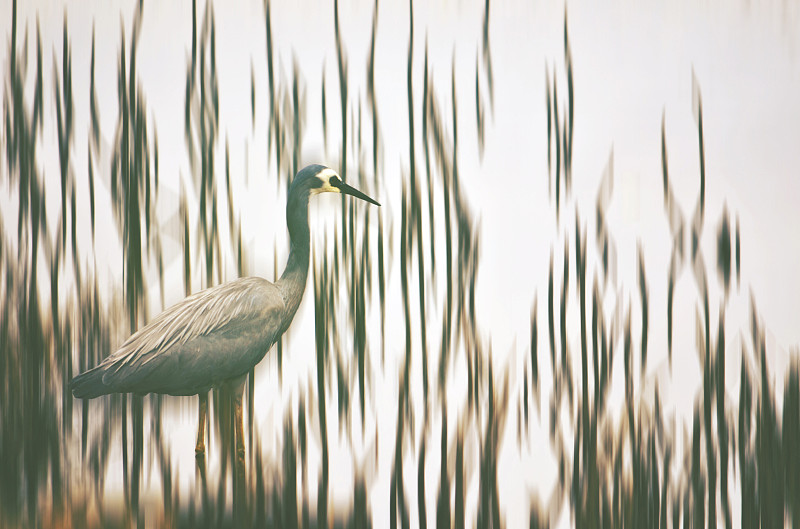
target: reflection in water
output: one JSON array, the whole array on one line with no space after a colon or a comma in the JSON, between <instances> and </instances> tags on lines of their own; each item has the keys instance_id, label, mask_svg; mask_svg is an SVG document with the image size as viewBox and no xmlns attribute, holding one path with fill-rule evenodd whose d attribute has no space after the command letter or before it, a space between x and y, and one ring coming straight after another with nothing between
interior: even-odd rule
<instances>
[{"instance_id":1,"label":"reflection in water","mask_svg":"<svg viewBox=\"0 0 800 529\"><path fill-rule=\"evenodd\" d=\"M766 328L751 297L749 329L727 323L740 282L740 218L724 209L720 219L708 218L702 101L698 82L693 87L700 188L692 215L687 218L675 194L665 116L660 135L664 212L672 244L666 277L666 344L657 343L656 299L650 288L663 277L648 267L641 244L634 261L635 288L627 290L617 272L617 244L609 219L614 188L613 154L600 183L593 211L580 211L573 198L575 95L574 49L563 21L563 71L548 64L546 76L548 188L556 229L551 243L547 293L532 299L529 342L518 364L497 362L476 312L476 288L481 260L480 230L466 198L461 169L466 131L474 132L481 156L490 135L496 88L486 0L474 71L474 115L471 87L456 87L456 63L448 81L434 75L428 51L415 37L411 4L404 92L409 134L407 148L387 144L381 129L376 50L378 3L374 7L366 66L367 102L354 98L349 70L363 67L347 55L337 2L333 5L337 85L322 83L321 115L314 116L296 58L289 75L278 66L269 3L264 10L268 88L259 87L251 67L251 134L256 130L256 101L268 97L268 181L281 191L302 164L302 138L319 122L339 150L340 174L355 185L390 197L383 157L387 148L408 150L400 190L379 217L344 200L333 236L312 240L314 366L289 400L266 403L283 425L274 432L261 428L254 413L255 371L248 373L245 471L237 474L233 402L224 390L208 395L207 450L188 467L180 462L192 444L167 433L167 426L186 417L190 399L114 395L91 402L72 400L68 380L98 363L130 333L151 320L148 273L155 270L162 304L172 242L162 241L158 136L138 74L137 49L146 12L140 3L118 46L118 114L109 154L97 101L93 38L89 83L89 134L86 172L77 169L74 87L86 85L72 76L73 51L66 21L51 89L44 83L42 35L24 33L13 1L4 90L3 160L12 207L0 217L0 352L3 404L0 408L0 526L210 526L387 526L504 526L512 503L525 506L531 528L567 523L593 527L782 526L800 518L800 462L791 449L800 443L800 367L795 353L780 395L770 372ZM184 127L191 188L181 187L176 221L186 296L198 271L202 288L222 283L227 256L233 256L237 276L247 275L247 247L227 138L224 147L224 179L217 173L223 153L214 10L193 4L191 52L186 73ZM670 362L691 352L674 349L675 314L691 311L693 304L702 384L689 424L678 424L661 400L667 381L647 376L655 350L666 349ZM102 222L101 211L112 211L124 256L122 288L108 293L84 258ZM519 472L534 475L548 456L555 460L557 477L551 490L507 492L501 458L507 450L538 463ZM42 165L45 124L56 131L61 188L45 193ZM741 359L739 395L731 395L726 365ZM675 294L684 274L692 281L693 300ZM624 394L621 414L612 403L616 383ZM78 211L78 194L88 190L89 211ZM389 402L378 397L380 386L397 387ZM548 445L532 435L539 425L547 430ZM715 271L723 288L718 300L711 282ZM283 343L272 352L281 373ZM81 215L90 215L89 233L81 232ZM711 251L701 243L705 232L713 236ZM104 175L110 175L109 195L103 194ZM506 434L516 425L516 443Z\"/></svg>"}]
</instances>

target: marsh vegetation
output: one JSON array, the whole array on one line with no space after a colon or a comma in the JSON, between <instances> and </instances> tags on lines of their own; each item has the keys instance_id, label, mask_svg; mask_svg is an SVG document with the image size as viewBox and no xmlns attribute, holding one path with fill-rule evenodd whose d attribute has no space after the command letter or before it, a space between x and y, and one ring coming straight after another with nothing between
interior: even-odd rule
<instances>
[{"instance_id":1,"label":"marsh vegetation","mask_svg":"<svg viewBox=\"0 0 800 529\"><path fill-rule=\"evenodd\" d=\"M2 182L5 195L0 224L0 527L295 527L502 527L511 503L533 528L568 523L576 527L783 527L800 519L800 374L796 350L776 392L765 328L754 297L743 289L740 224L735 210L709 217L701 83L691 87L698 161L695 203L682 205L675 191L666 112L661 124L661 172L647 176L663 189L663 219L671 240L667 273L649 268L641 240L628 278L616 273L621 254L608 218L615 192L613 152L596 188L593 207L581 209L574 197L577 146L573 132L582 120L574 89L579 79L565 13L558 55L546 64L546 87L532 87L530 97L546 106L547 145L547 172L529 175L548 190L551 247L536 250L549 265L544 289L530 299L530 335L501 361L492 350L491 329L475 307L483 253L475 196L467 191L471 178L504 178L464 168L465 150L482 154L493 133L496 87L490 26L496 5L484 2L468 84L457 83L456 63L433 63L409 2L405 63L391 65L405 80L390 104L407 118L403 145L387 143L379 81L379 4L374 2L366 58L349 53L337 1L332 10L334 60L324 64L319 88L309 87L308 64L288 63L273 30L276 22L268 1L262 9L266 75L237 81L249 85L252 130L245 151L232 147L219 113L226 97L220 77L214 6L193 1L182 107L187 175L166 174L160 167L159 116L152 113L139 73L142 24L154 6L139 1L118 43L92 41L89 49L74 49L65 14L60 50L45 49L37 21L22 19L15 0L4 18L11 27L3 79ZM225 392L211 392L208 456L193 460L193 445L181 442L171 423L196 420L194 399L116 395L89 401L72 400L68 383L73 375L95 365L172 300L241 275L268 275L282 268L287 249L258 234L284 232L283 223L249 232L242 205L254 189L268 189L281 212L287 184L307 160L303 140L311 130L322 136L332 168L387 206L378 214L343 199L338 219L313 236L312 270L304 304L312 314L270 352L264 368L250 372L246 397L246 476L235 480L231 403ZM665 380L653 375L654 351L667 351L669 372L676 357L696 359L703 375L689 421L683 422L660 399ZM96 51L116 45L117 114L104 120L98 102ZM116 284L98 280L98 230L112 224L121 253ZM76 138L76 90L88 106L87 139ZM509 492L502 457L511 457L526 488ZM531 486L545 459L554 461L557 477L549 487ZM259 384L278 385L277 399L255 404ZM726 314L745 303L750 325L731 324ZM75 78L74 58L90 56L89 78ZM667 307L653 306L653 284L667 285ZM271 268L254 267L256 251L275 257ZM677 315L689 312L695 327L677 329ZM309 371L286 369L299 356L310 360ZM264 158L265 173L235 171ZM693 351L673 337L694 332ZM58 179L43 158L57 152ZM269 422L253 415L257 407L271 409ZM731 392L730 371L739 372L737 395ZM181 461L183 451L192 455L191 471ZM403 152L402 162L390 159L385 152Z\"/></svg>"}]
</instances>

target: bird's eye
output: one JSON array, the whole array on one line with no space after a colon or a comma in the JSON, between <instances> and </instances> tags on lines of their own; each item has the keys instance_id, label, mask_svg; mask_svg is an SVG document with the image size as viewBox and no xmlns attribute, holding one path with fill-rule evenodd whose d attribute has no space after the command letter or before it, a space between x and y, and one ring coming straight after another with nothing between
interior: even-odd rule
<instances>
[{"instance_id":1,"label":"bird's eye","mask_svg":"<svg viewBox=\"0 0 800 529\"><path fill-rule=\"evenodd\" d=\"M341 185L341 181L338 176L333 175L329 180L329 183L331 186L338 187Z\"/></svg>"}]
</instances>

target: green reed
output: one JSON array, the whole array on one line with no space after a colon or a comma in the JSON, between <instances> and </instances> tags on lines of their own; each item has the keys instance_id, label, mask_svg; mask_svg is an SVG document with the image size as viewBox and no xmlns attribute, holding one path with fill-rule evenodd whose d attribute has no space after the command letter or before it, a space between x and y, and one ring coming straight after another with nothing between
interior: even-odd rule
<instances>
[{"instance_id":1,"label":"green reed","mask_svg":"<svg viewBox=\"0 0 800 529\"><path fill-rule=\"evenodd\" d=\"M750 344L743 344L739 405L727 404L725 371L733 329L725 322L730 293L740 288L741 244L739 222L725 209L717 225L705 218L706 173L702 106L698 83L695 90L700 190L691 220L685 216L670 182L665 114L660 127L664 214L673 240L666 279L648 272L642 244L637 247L635 289L609 312L603 301L620 290L615 271L616 245L607 220L613 194L613 152L598 187L593 234L582 211L568 216L573 175L576 77L565 14L563 70L547 65L545 90L549 194L559 232L551 248L546 295L532 299L529 347L524 350L522 383L510 383L511 367L497 365L475 309L481 254L480 231L464 192L459 156L459 130L475 126L481 154L490 140L495 87L487 0L472 87L456 87L455 60L449 86L438 86L410 2L406 86L409 141L400 184L387 181L375 77L380 43L377 0L374 5L366 77L366 102L353 98L346 41L340 23L345 8L334 2L334 28L338 84L326 85L323 65L321 116L306 113L304 72L295 61L289 75L278 72L270 3L264 3L268 86L258 86L251 66L251 122L255 129L256 102L268 98L267 178L281 191L301 165L304 133L319 120L327 148L329 112L340 112L341 129L336 132L340 174L384 193L399 211L375 217L346 201L333 239L315 251L312 271L316 374L300 384L297 405L283 410L278 454L270 460L263 445L273 434L254 429L254 372L248 383L248 464L245 476L235 476L230 401L216 391L212 399L221 465L216 476L198 459L190 493L179 490L173 447L162 431L165 399L114 397L76 408L67 387L71 375L99 363L125 335L148 320L146 273L156 267L163 299L163 252L156 206L159 192L158 137L138 75L137 49L144 10L141 2L120 41L117 74L119 113L113 137L111 168L101 167L102 133L96 95L94 38L89 79L90 122L87 175L76 173L72 50L66 22L51 90L42 85L43 52L37 24L35 52L30 54L27 30L21 37L14 2L4 95L4 162L18 211L16 231L3 216L0 244L0 358L3 405L0 412L0 526L142 526L151 503L141 488L160 487L158 526L365 527L387 523L372 512L373 477L355 453L352 503L343 506L331 500L338 480L331 473L332 444L377 436L366 424L370 416L394 423L394 439L380 439L391 453L388 520L390 527L434 524L438 527L506 526L498 463L500 448L517 405L517 449L544 454L549 447L529 445L529 422L541 419L542 400L549 419L550 448L558 467L557 485L549 498L530 497L530 527L546 527L556 521L566 501L575 527L732 526L734 480L740 484L742 527L779 527L800 517L800 461L790 450L800 442L800 368L795 354L786 378L781 415L767 363L765 329L752 300ZM238 275L249 272L226 140L223 179L217 169L222 150L214 9L192 3L191 57L185 84L185 135L190 188L181 187L179 213L185 294L193 291L193 270L201 273L201 288L222 282L224 256L233 254ZM672 361L673 309L696 310L696 352L702 368L702 384L681 452L656 390L652 408L636 401L653 344L650 283L667 280L667 352ZM80 262L80 244L93 239L101 201L110 201L124 255L123 286L106 296L90 267ZM38 167L44 123L51 118L56 121L60 182L56 231L48 224L43 175ZM125 511L115 514L104 496L115 436L120 432ZM614 421L608 402L615 355L621 352L625 376L625 403L620 421ZM374 386L397 370L397 413L377 408ZM457 361L466 365L467 391L464 403L447 401ZM77 232L77 201L87 189L92 238ZM543 395L539 339L549 351L553 391ZM687 270L694 279L696 299L676 299L675 285ZM385 335L402 325L401 355L394 366ZM474 122L459 120L459 103L475 91ZM707 259L699 243L705 230L715 229L715 254ZM427 491L426 461L439 457L433 494ZM711 262L723 287L722 300L710 299ZM95 181L110 168L111 194L106 196ZM477 505L469 506L471 477L478 473ZM76 484L69 463L77 460L86 477ZM570 329L567 313L577 306L580 329ZM45 116L45 98L52 96L57 115ZM320 450L320 468L309 465L311 450ZM380 327L369 326L373 311L380 311ZM125 306L123 322L109 307ZM229 248L220 235L227 219ZM276 347L280 371L285 343ZM318 473L316 492L309 486L311 474ZM145 420L152 424L148 440L143 435ZM421 93L412 80L422 71ZM717 301L721 309L716 320L710 309ZM403 317L386 321L393 308ZM637 314L642 334L633 336ZM81 432L71 432L78 416Z\"/></svg>"}]
</instances>

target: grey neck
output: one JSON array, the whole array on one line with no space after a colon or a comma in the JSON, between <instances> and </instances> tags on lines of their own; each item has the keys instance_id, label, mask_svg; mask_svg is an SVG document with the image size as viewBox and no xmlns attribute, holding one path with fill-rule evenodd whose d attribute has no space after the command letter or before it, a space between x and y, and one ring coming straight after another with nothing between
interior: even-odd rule
<instances>
[{"instance_id":1,"label":"grey neck","mask_svg":"<svg viewBox=\"0 0 800 529\"><path fill-rule=\"evenodd\" d=\"M280 279L276 282L276 286L281 290L286 306L286 311L284 319L284 329L289 326L298 308L303 296L308 276L310 245L310 237L308 219L308 190L288 196L286 213L287 225L290 237L290 252L285 269Z\"/></svg>"}]
</instances>

